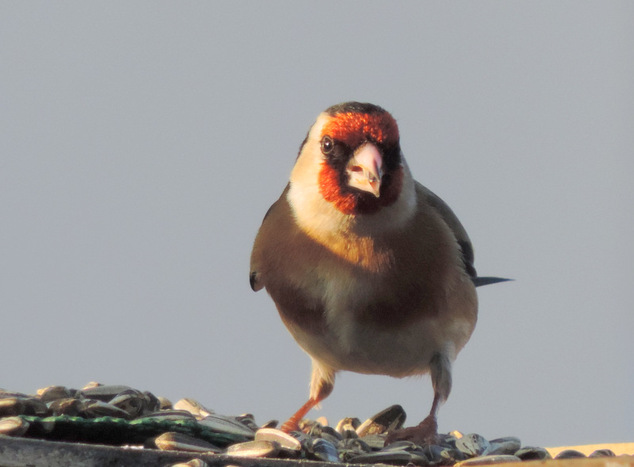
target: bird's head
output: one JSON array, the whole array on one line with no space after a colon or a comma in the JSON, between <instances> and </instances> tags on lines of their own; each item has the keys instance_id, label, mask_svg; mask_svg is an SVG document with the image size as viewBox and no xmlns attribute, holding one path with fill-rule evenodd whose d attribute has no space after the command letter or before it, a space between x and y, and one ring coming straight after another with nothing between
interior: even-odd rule
<instances>
[{"instance_id":1,"label":"bird's head","mask_svg":"<svg viewBox=\"0 0 634 467\"><path fill-rule=\"evenodd\" d=\"M319 116L302 145L295 168L291 177L291 185L296 184L316 187L320 196L340 212L347 215L373 214L395 202L401 193L403 181L403 168L398 127L393 117L381 107L369 103L347 102L330 107Z\"/></svg>"}]
</instances>

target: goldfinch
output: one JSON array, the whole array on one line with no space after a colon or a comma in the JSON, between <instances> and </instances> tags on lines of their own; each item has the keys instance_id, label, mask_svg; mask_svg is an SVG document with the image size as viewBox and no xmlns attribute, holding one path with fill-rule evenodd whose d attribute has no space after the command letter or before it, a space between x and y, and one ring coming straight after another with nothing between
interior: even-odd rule
<instances>
[{"instance_id":1,"label":"goldfinch","mask_svg":"<svg viewBox=\"0 0 634 467\"><path fill-rule=\"evenodd\" d=\"M451 390L452 362L469 339L476 324L478 307L475 286L505 280L491 277L477 277L473 264L473 249L467 233L454 213L441 199L413 178L400 148L398 127L394 118L381 107L369 103L347 102L332 106L319 115L302 144L287 187L266 214L255 240L251 257L250 285L255 292L265 287L275 303L283 322L299 345L313 359L309 399L281 428L286 431L296 430L300 420L332 391L336 373L341 370L398 377L430 373L435 396L429 416L418 425L391 433L387 440L407 439L422 443L434 441L437 432L436 415L440 404L446 400Z\"/></svg>"}]
</instances>

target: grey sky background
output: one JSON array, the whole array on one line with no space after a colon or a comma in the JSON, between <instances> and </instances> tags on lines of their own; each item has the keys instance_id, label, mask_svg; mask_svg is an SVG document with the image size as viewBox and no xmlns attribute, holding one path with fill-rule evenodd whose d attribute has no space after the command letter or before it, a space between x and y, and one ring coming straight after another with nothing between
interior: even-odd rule
<instances>
[{"instance_id":1,"label":"grey sky background","mask_svg":"<svg viewBox=\"0 0 634 467\"><path fill-rule=\"evenodd\" d=\"M264 213L284 188L300 143L317 115L326 107L345 100L371 101L391 111L400 125L402 149L416 178L443 198L461 218L476 248L476 267L481 274L513 277L515 282L480 288L480 317L476 331L455 364L453 392L438 416L440 431L477 432L489 438L514 434L530 445L632 441L634 435L633 370L634 200L634 3L614 1L448 2L40 2L4 1L0 5L0 388L29 392L54 383L78 388L91 380L146 389L174 400L192 396L222 414L254 413L258 422L289 417L308 395L309 360L286 331L267 293L252 293L247 282L251 245ZM367 417L395 402L405 406L410 424L419 422L430 409L432 394L429 377L400 380L346 373L339 375L334 393L313 416L326 415L332 423L345 416Z\"/></svg>"}]
</instances>

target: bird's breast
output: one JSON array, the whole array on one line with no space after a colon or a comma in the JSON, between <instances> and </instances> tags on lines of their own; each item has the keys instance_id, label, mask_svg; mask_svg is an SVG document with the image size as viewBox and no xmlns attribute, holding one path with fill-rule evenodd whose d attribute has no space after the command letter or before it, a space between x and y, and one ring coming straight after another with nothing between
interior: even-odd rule
<instances>
[{"instance_id":1,"label":"bird's breast","mask_svg":"<svg viewBox=\"0 0 634 467\"><path fill-rule=\"evenodd\" d=\"M400 376L425 372L434 353L440 350L451 356L465 344L475 325L477 306L474 287L462 268L455 239L446 228L434 228L434 216L422 216L403 228L370 236L343 229L330 236L323 228L319 234L297 224L284 195L267 217L256 240L252 262L264 285L276 304L283 321L299 345L315 359L337 369Z\"/></svg>"},{"instance_id":2,"label":"bird's breast","mask_svg":"<svg viewBox=\"0 0 634 467\"><path fill-rule=\"evenodd\" d=\"M398 377L424 373L433 354L441 350L452 356L463 346L472 332L476 320L470 318L475 304L469 293L470 284L465 283L464 298L447 300L444 293L429 291L422 280L401 280L389 271L372 272L358 268L341 267L336 268L321 266L302 278L310 280L311 286L296 284L294 290L300 300L293 303L276 300L282 319L298 343L314 358L336 369L375 374L384 374Z\"/></svg>"}]
</instances>

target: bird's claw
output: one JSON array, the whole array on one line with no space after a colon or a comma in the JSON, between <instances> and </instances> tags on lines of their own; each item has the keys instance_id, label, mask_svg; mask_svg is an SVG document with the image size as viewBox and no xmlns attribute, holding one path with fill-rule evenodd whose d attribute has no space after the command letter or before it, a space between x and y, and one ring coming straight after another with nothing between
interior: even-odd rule
<instances>
[{"instance_id":1,"label":"bird's claw","mask_svg":"<svg viewBox=\"0 0 634 467\"><path fill-rule=\"evenodd\" d=\"M437 444L438 440L437 428L437 424L435 416L429 415L417 426L400 429L389 433L385 441L386 446L397 441L406 440L421 445Z\"/></svg>"},{"instance_id":2,"label":"bird's claw","mask_svg":"<svg viewBox=\"0 0 634 467\"><path fill-rule=\"evenodd\" d=\"M300 428L297 421L296 421L291 418L285 422L284 423L280 428L280 430L288 434L294 431L300 431Z\"/></svg>"}]
</instances>

